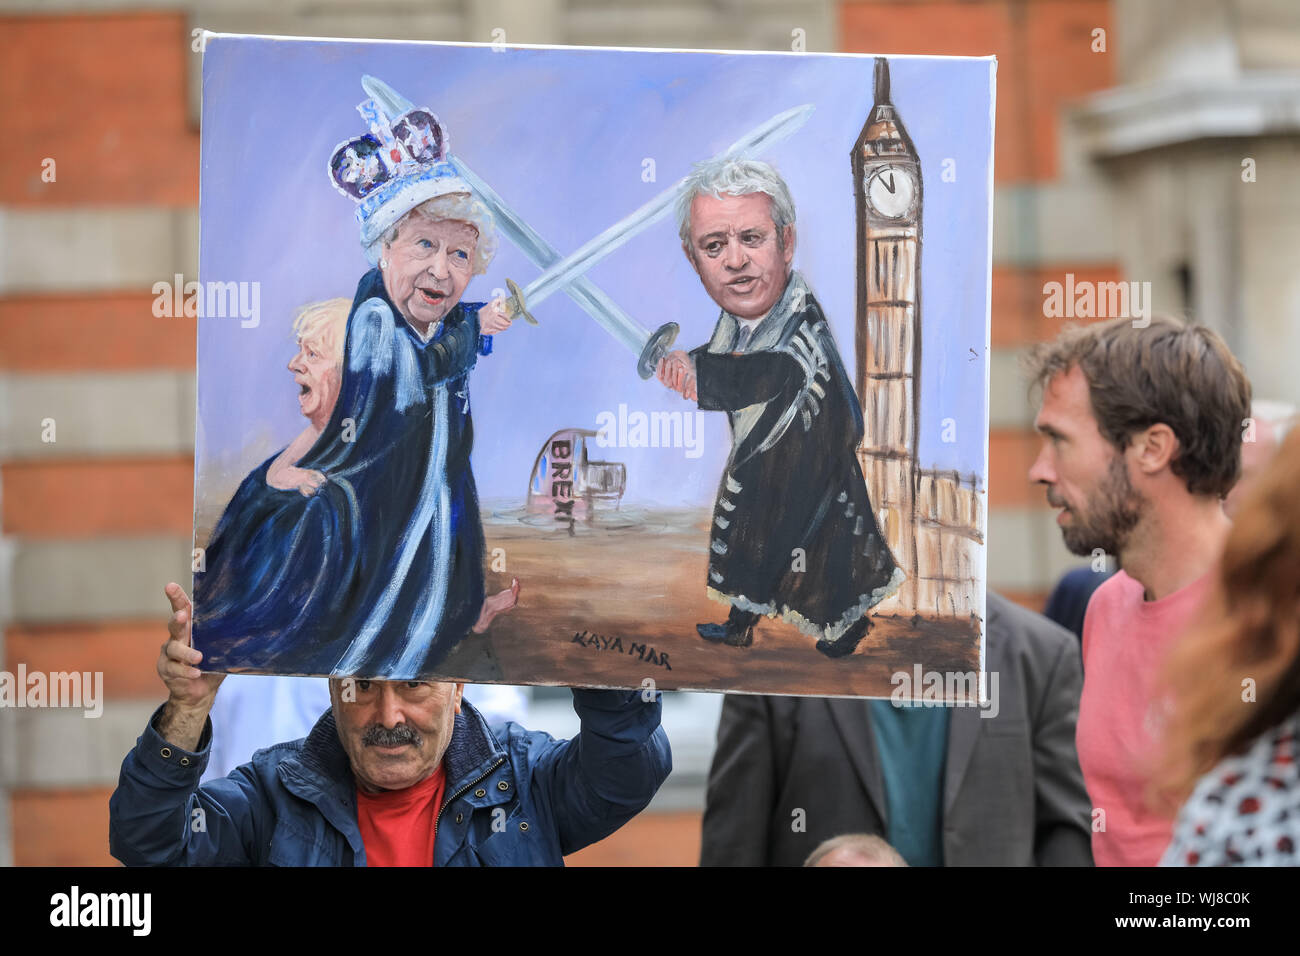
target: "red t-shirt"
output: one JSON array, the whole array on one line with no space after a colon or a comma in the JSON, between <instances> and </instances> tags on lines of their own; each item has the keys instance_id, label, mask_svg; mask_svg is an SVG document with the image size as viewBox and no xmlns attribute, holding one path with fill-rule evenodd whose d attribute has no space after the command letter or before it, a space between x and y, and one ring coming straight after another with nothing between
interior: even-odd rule
<instances>
[{"instance_id":1,"label":"red t-shirt","mask_svg":"<svg viewBox=\"0 0 1300 956\"><path fill-rule=\"evenodd\" d=\"M367 866L432 866L436 832L435 827L445 788L445 771L440 763L434 773L424 780L409 788L372 794L357 789L357 818L365 849Z\"/></svg>"},{"instance_id":2,"label":"red t-shirt","mask_svg":"<svg viewBox=\"0 0 1300 956\"><path fill-rule=\"evenodd\" d=\"M1155 699L1166 654L1198 614L1214 580L1210 572L1158 601L1144 601L1144 586L1121 570L1095 590L1087 608L1083 631L1084 680L1078 714L1076 739L1078 757L1093 810L1092 848L1096 866L1155 866L1171 840L1173 820L1148 809L1144 800L1150 768L1161 746L1165 701Z\"/></svg>"}]
</instances>

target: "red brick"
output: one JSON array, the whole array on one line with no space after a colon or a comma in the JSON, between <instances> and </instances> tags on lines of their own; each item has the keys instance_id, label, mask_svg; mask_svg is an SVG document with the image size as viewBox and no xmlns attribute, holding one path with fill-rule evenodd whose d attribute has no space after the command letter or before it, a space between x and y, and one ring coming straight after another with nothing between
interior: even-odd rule
<instances>
[{"instance_id":1,"label":"red brick","mask_svg":"<svg viewBox=\"0 0 1300 956\"><path fill-rule=\"evenodd\" d=\"M145 293L26 295L0 299L0 369L28 372L158 369L192 370L195 366L196 327L194 318L158 318L153 313L154 295Z\"/></svg>"},{"instance_id":2,"label":"red brick","mask_svg":"<svg viewBox=\"0 0 1300 956\"><path fill-rule=\"evenodd\" d=\"M909 2L872 0L840 3L841 49L846 52L984 56L998 56L996 114L995 179L1000 182L1033 182L1055 179L1059 173L1058 124L1062 108L1076 98L1114 84L1111 0L944 0ZM1107 53L1092 53L1092 30L1099 27L1108 30Z\"/></svg>"},{"instance_id":3,"label":"red brick","mask_svg":"<svg viewBox=\"0 0 1300 956\"><path fill-rule=\"evenodd\" d=\"M168 604L160 583L158 590L158 615L156 620L41 627L12 626L6 629L4 669L12 673L22 661L29 672L78 671L102 672L104 676L104 694L106 698L139 698L165 700L167 691L155 669L161 646L167 639ZM181 581L182 586L189 590L189 581Z\"/></svg>"},{"instance_id":4,"label":"red brick","mask_svg":"<svg viewBox=\"0 0 1300 956\"><path fill-rule=\"evenodd\" d=\"M701 845L701 828L702 814L698 812L673 812L669 813L642 813L609 837L565 858L567 866L698 866Z\"/></svg>"},{"instance_id":5,"label":"red brick","mask_svg":"<svg viewBox=\"0 0 1300 956\"><path fill-rule=\"evenodd\" d=\"M1080 268L1063 265L1052 265L1032 268L994 267L992 273L992 309L991 342L994 347L1013 348L1053 339L1069 322L1084 324L1104 318L1080 319L1048 317L1043 313L1046 299L1044 288L1048 282L1058 282L1065 286L1068 274L1073 274L1075 286L1085 282L1096 284L1121 281L1122 273L1118 265L1093 265Z\"/></svg>"},{"instance_id":6,"label":"red brick","mask_svg":"<svg viewBox=\"0 0 1300 956\"><path fill-rule=\"evenodd\" d=\"M193 459L188 457L13 463L0 465L0 480L3 484L3 533L32 538L83 538L110 535L175 534L188 535L193 527Z\"/></svg>"},{"instance_id":7,"label":"red brick","mask_svg":"<svg viewBox=\"0 0 1300 956\"><path fill-rule=\"evenodd\" d=\"M109 800L113 787L99 787L73 790L15 790L11 795L11 805L14 863L19 866L111 866L117 864L108 851Z\"/></svg>"},{"instance_id":8,"label":"red brick","mask_svg":"<svg viewBox=\"0 0 1300 956\"><path fill-rule=\"evenodd\" d=\"M1017 429L991 429L989 437L989 508L1002 508L1040 506L1046 509L1042 488L1030 482L1028 472L1039 451L1040 439L1034 431Z\"/></svg>"},{"instance_id":9,"label":"red brick","mask_svg":"<svg viewBox=\"0 0 1300 956\"><path fill-rule=\"evenodd\" d=\"M186 17L178 12L0 17L0 142L0 204L16 206L69 206L88 203L187 205L198 203L199 131L190 125L187 101L187 60L193 55ZM48 156L56 161L57 182L42 182L42 161Z\"/></svg>"}]
</instances>

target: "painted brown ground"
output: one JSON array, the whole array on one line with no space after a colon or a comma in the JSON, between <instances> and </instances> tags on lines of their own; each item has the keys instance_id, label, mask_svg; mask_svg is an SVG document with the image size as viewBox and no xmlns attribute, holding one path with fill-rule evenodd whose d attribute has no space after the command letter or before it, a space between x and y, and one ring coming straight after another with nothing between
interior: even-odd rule
<instances>
[{"instance_id":1,"label":"painted brown ground","mask_svg":"<svg viewBox=\"0 0 1300 956\"><path fill-rule=\"evenodd\" d=\"M518 607L495 620L486 634L468 636L444 663L441 676L475 682L538 683L633 687L652 677L659 689L740 690L761 693L869 696L889 696L892 674L921 665L923 671L975 672L979 665L979 625L969 620L880 615L853 656L832 661L815 650L815 639L780 621L765 618L755 629L754 643L746 649L705 643L696 632L695 623L725 620L727 608L705 595L709 512L627 511L630 527L602 530L579 526L571 537L564 528L520 523L517 514L484 512L487 547L503 549L506 571L487 574L489 592L509 585L511 576L519 578L522 590ZM597 640L573 641L582 633Z\"/></svg>"}]
</instances>

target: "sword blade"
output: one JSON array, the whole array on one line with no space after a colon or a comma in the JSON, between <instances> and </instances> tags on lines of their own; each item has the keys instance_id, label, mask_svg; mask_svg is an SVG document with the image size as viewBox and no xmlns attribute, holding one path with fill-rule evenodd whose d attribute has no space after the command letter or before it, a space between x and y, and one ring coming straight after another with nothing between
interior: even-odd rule
<instances>
[{"instance_id":1,"label":"sword blade","mask_svg":"<svg viewBox=\"0 0 1300 956\"><path fill-rule=\"evenodd\" d=\"M499 229L540 269L545 270L561 260L561 254L541 236L459 157L448 155L448 159L478 196L493 213ZM612 300L608 295L585 276L579 276L564 287L564 291L614 338L635 354L640 354L652 334Z\"/></svg>"},{"instance_id":2,"label":"sword blade","mask_svg":"<svg viewBox=\"0 0 1300 956\"><path fill-rule=\"evenodd\" d=\"M493 213L498 226L539 269L551 267L562 258L560 253L543 238L461 159L449 153L446 158ZM579 277L566 286L565 291L575 302L633 354L640 355L653 334L638 323L603 291L585 277ZM363 88L393 119L415 108L413 104L385 82L366 74L362 81Z\"/></svg>"},{"instance_id":3,"label":"sword blade","mask_svg":"<svg viewBox=\"0 0 1300 956\"><path fill-rule=\"evenodd\" d=\"M552 266L523 290L528 307L533 307L580 276L643 230L666 216L685 188L687 177L682 177L677 183L610 227ZM748 133L714 158L715 160L750 157L787 138L805 123L815 108L810 103L784 111Z\"/></svg>"}]
</instances>

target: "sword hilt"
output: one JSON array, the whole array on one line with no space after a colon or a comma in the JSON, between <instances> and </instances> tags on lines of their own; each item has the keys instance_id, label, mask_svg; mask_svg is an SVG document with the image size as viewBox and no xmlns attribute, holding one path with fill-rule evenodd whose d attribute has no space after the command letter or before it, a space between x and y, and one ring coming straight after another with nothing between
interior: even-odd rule
<instances>
[{"instance_id":1,"label":"sword hilt","mask_svg":"<svg viewBox=\"0 0 1300 956\"><path fill-rule=\"evenodd\" d=\"M509 312L511 319L521 317L534 326L539 325L538 321L527 311L523 290L512 280L507 277L506 284L512 295L506 300L505 305Z\"/></svg>"},{"instance_id":2,"label":"sword hilt","mask_svg":"<svg viewBox=\"0 0 1300 956\"><path fill-rule=\"evenodd\" d=\"M638 359L637 371L639 375L643 380L651 378L655 373L660 360L667 354L679 331L679 327L677 323L670 322L663 325L651 334Z\"/></svg>"}]
</instances>

